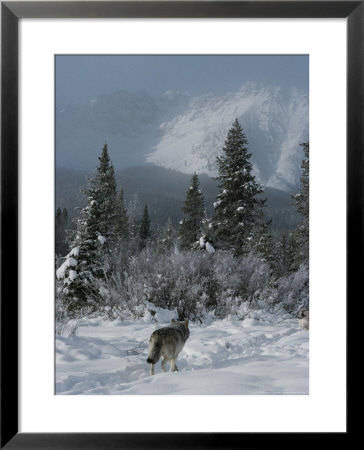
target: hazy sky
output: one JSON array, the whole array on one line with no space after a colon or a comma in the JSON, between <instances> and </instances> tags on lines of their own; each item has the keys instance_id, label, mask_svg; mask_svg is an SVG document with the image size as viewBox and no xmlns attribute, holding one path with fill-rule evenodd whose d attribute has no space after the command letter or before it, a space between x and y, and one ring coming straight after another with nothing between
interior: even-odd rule
<instances>
[{"instance_id":1,"label":"hazy sky","mask_svg":"<svg viewBox=\"0 0 364 450\"><path fill-rule=\"evenodd\" d=\"M132 92L144 89L152 96L159 96L169 89L182 91L186 91L193 95L198 95L210 93L220 94L236 90L247 81L253 81L288 87L296 87L308 92L309 64L309 57L305 55L264 56L216 55L211 56L205 55L174 56L148 55L123 56L117 55L98 55L94 56L82 55L58 55L56 59L56 97L57 107L74 104L86 103L100 94L107 94L120 90L126 90Z\"/></svg>"}]
</instances>

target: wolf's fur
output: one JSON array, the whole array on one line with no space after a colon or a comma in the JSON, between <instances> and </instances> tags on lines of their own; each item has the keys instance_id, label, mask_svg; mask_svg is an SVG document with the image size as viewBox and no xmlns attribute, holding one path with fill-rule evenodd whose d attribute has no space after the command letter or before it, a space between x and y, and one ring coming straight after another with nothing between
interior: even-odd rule
<instances>
[{"instance_id":1,"label":"wolf's fur","mask_svg":"<svg viewBox=\"0 0 364 450\"><path fill-rule=\"evenodd\" d=\"M301 308L297 316L297 317L299 320L299 325L301 330L309 330L309 310L302 308Z\"/></svg>"},{"instance_id":2,"label":"wolf's fur","mask_svg":"<svg viewBox=\"0 0 364 450\"><path fill-rule=\"evenodd\" d=\"M177 371L176 360L184 345L189 336L188 320L182 322L178 322L173 319L172 318L171 325L157 330L153 332L150 338L147 362L151 364L150 374L154 376L154 367L162 355L164 359L161 362L162 369L165 373L166 369L165 365L167 361L170 361L171 366L170 371Z\"/></svg>"}]
</instances>

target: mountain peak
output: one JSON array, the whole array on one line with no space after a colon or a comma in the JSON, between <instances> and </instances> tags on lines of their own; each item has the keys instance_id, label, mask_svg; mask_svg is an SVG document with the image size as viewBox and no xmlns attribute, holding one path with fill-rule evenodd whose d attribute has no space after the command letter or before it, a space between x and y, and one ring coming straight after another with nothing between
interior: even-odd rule
<instances>
[{"instance_id":1,"label":"mountain peak","mask_svg":"<svg viewBox=\"0 0 364 450\"><path fill-rule=\"evenodd\" d=\"M227 133L235 118L239 118L250 145L249 149L253 154L252 159L258 179L263 184L282 189L290 190L299 181L301 156L299 143L308 138L308 96L295 89L285 89L273 86L263 86L253 82L243 84L238 91L219 96L211 94L192 98L186 110L181 114L162 124L161 129L162 135L160 140L147 157L147 161L167 168L178 170L184 173L205 173L211 176L217 176L216 158L224 145Z\"/></svg>"},{"instance_id":2,"label":"mountain peak","mask_svg":"<svg viewBox=\"0 0 364 450\"><path fill-rule=\"evenodd\" d=\"M299 90L259 84L255 82L248 82L235 91L219 95L211 93L199 96L192 96L186 92L169 89L155 99L145 89L133 93L123 90L110 94L101 95L86 104L62 108L56 112L56 150L57 165L68 167L93 169L105 138L109 145L109 150L116 168L120 168L149 163L191 174L195 172L216 176L216 157L222 149L229 129L236 117L240 121L248 140L255 172L260 183L288 191L299 184L301 153L300 143L308 139L308 94Z\"/></svg>"}]
</instances>

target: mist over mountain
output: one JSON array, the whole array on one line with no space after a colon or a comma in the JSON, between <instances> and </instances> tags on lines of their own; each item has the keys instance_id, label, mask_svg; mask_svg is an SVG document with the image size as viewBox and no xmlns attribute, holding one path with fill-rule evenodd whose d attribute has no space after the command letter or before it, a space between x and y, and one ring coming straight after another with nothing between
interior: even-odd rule
<instances>
[{"instance_id":1,"label":"mist over mountain","mask_svg":"<svg viewBox=\"0 0 364 450\"><path fill-rule=\"evenodd\" d=\"M216 175L216 157L223 145L228 131L234 119L238 118L248 139L255 174L260 184L289 192L295 192L299 183L300 163L303 158L300 142L308 139L308 95L294 88L284 88L260 85L255 83L246 83L238 91L220 95L191 96L187 93L168 91L160 97L152 97L145 90L134 93L119 91L112 95L100 95L87 104L63 108L56 111L56 163L58 168L93 170L105 139L108 144L109 153L116 170L151 164L190 175L194 172L211 176Z\"/></svg>"},{"instance_id":2,"label":"mist over mountain","mask_svg":"<svg viewBox=\"0 0 364 450\"><path fill-rule=\"evenodd\" d=\"M124 91L118 91L111 95L101 95L86 104L62 108L56 111L56 167L63 167L72 169L93 170L98 160L103 145L106 140L110 156L116 169L146 164L146 156L160 140L163 134L160 125L164 121L176 116L185 109L189 101L189 94L168 92L159 98L152 98L145 90L132 93Z\"/></svg>"},{"instance_id":3,"label":"mist over mountain","mask_svg":"<svg viewBox=\"0 0 364 450\"><path fill-rule=\"evenodd\" d=\"M186 192L190 184L191 176L177 171L156 166L140 166L123 169L116 172L116 180L118 189L123 189L126 207L135 206L138 214L141 218L145 202L148 204L152 227L155 231L159 227L165 225L169 218L177 229L180 220L183 216L182 207L186 197ZM67 208L70 218L78 217L81 207L85 205L85 199L80 190L87 187L87 178L91 172L71 169L57 168L56 173L56 208ZM291 195L278 189L267 187L262 197L267 198L266 217L272 219L272 226L275 231L286 232L294 229L299 221ZM205 199L206 207L209 217L214 214L213 204L216 200L218 189L215 181L206 174L199 175L200 185Z\"/></svg>"},{"instance_id":4,"label":"mist over mountain","mask_svg":"<svg viewBox=\"0 0 364 450\"><path fill-rule=\"evenodd\" d=\"M308 138L308 99L304 94L294 89L284 91L280 88L263 87L253 83L247 83L239 91L219 97L211 95L191 99L187 111L168 122L161 125L163 136L147 159L150 162L187 173L206 173L212 176L217 175L216 158L224 144L227 132L236 116L242 125L248 140L257 180L264 185L286 190L290 190L298 184L302 156L299 143Z\"/></svg>"}]
</instances>

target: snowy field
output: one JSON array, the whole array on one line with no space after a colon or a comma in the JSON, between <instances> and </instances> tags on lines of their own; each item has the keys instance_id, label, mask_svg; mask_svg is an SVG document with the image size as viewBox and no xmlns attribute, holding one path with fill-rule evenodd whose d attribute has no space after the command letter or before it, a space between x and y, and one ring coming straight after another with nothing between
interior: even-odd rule
<instances>
[{"instance_id":1,"label":"snowy field","mask_svg":"<svg viewBox=\"0 0 364 450\"><path fill-rule=\"evenodd\" d=\"M177 360L179 371L162 373L160 363L156 364L156 375L149 376L149 365L146 361L149 337L155 329L168 325L174 313L160 310L153 318L149 314L142 319L133 321L105 321L98 319L81 321L74 334L56 337L56 394L88 394L92 395L121 394L309 394L309 365L308 361L309 341L309 331L299 331L298 320L287 315L275 316L258 311L250 314L245 320L229 319L218 321L207 320L204 324L190 323L190 336Z\"/></svg>"}]
</instances>

